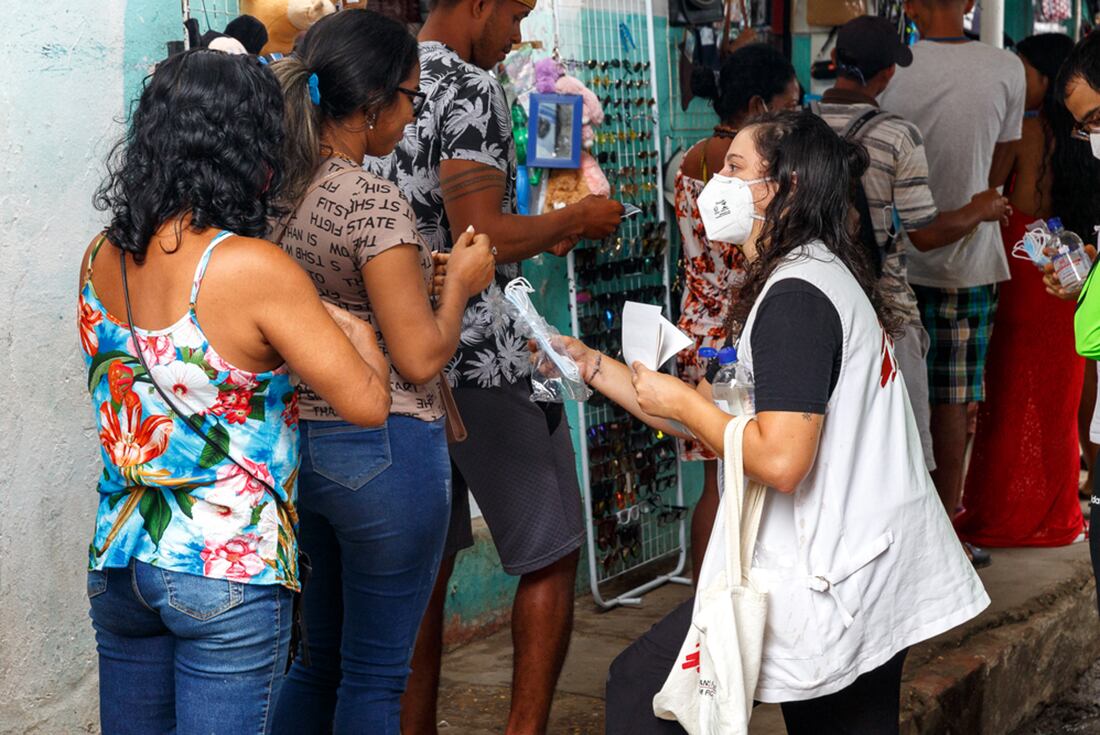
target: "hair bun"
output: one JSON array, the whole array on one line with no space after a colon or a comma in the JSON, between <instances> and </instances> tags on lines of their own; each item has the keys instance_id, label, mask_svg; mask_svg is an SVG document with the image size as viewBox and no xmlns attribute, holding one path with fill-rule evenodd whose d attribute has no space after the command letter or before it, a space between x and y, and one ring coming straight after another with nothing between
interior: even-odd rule
<instances>
[{"instance_id":1,"label":"hair bun","mask_svg":"<svg viewBox=\"0 0 1100 735\"><path fill-rule=\"evenodd\" d=\"M694 96L709 100L715 100L719 97L718 76L718 72L704 66L694 66L691 73L690 85L691 91Z\"/></svg>"}]
</instances>

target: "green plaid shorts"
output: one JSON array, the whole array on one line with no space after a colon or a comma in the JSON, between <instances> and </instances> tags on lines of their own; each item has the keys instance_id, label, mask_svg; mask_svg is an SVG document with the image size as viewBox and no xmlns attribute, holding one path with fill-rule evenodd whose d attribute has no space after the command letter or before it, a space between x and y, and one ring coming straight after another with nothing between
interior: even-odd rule
<instances>
[{"instance_id":1,"label":"green plaid shorts","mask_svg":"<svg viewBox=\"0 0 1100 735\"><path fill-rule=\"evenodd\" d=\"M931 404L960 404L984 400L984 370L997 302L997 285L993 284L971 288L945 289L913 285L924 326L929 335L931 344L927 357L929 392Z\"/></svg>"}]
</instances>

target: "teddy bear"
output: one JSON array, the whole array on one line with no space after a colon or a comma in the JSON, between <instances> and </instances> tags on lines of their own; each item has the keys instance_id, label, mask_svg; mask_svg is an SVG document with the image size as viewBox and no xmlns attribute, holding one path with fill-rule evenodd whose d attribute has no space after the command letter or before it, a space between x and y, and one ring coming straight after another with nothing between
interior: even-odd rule
<instances>
[{"instance_id":1,"label":"teddy bear","mask_svg":"<svg viewBox=\"0 0 1100 735\"><path fill-rule=\"evenodd\" d=\"M305 31L321 18L337 11L332 0L240 0L240 12L258 18L267 29L268 39L261 52L265 55L275 53L289 54L293 49L297 36Z\"/></svg>"}]
</instances>

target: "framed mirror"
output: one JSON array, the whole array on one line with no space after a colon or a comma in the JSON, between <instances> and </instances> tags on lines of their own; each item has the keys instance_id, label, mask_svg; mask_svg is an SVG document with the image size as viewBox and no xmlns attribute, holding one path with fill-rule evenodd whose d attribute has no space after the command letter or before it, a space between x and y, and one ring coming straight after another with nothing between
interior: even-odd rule
<instances>
[{"instance_id":1,"label":"framed mirror","mask_svg":"<svg viewBox=\"0 0 1100 735\"><path fill-rule=\"evenodd\" d=\"M527 166L546 168L579 168L582 148L581 130L582 126L582 98L578 95L530 94Z\"/></svg>"}]
</instances>

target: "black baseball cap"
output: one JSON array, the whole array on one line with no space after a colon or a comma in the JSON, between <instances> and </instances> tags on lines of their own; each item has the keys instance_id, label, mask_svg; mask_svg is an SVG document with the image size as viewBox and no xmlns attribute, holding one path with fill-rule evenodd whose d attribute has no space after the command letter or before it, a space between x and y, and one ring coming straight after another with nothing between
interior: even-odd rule
<instances>
[{"instance_id":1,"label":"black baseball cap","mask_svg":"<svg viewBox=\"0 0 1100 735\"><path fill-rule=\"evenodd\" d=\"M865 82L884 69L895 64L905 67L910 65L913 59L912 51L901 40L896 24L883 17L865 15L853 19L839 28L835 47L839 71L858 71Z\"/></svg>"}]
</instances>

